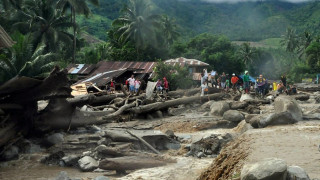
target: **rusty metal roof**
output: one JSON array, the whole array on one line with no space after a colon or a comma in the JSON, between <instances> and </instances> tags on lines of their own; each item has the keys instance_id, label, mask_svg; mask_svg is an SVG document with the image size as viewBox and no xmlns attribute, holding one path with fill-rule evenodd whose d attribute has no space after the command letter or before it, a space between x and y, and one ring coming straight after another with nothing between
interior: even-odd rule
<instances>
[{"instance_id":1,"label":"rusty metal roof","mask_svg":"<svg viewBox=\"0 0 320 180\"><path fill-rule=\"evenodd\" d=\"M125 61L99 61L97 65L97 69L92 73L95 74L113 70L124 69L131 69L136 71L133 73L150 73L152 72L154 67L156 66L157 62L143 62Z\"/></svg>"},{"instance_id":2,"label":"rusty metal roof","mask_svg":"<svg viewBox=\"0 0 320 180\"><path fill-rule=\"evenodd\" d=\"M165 60L164 63L167 64L174 65L178 65L184 67L185 65L192 66L208 66L210 65L206 63L195 59L189 59L182 57L178 57L180 58Z\"/></svg>"},{"instance_id":3,"label":"rusty metal roof","mask_svg":"<svg viewBox=\"0 0 320 180\"><path fill-rule=\"evenodd\" d=\"M96 74L81 80L74 84L74 85L87 82L91 82L95 84L97 86L104 86L108 83L110 82L112 77L117 77L121 75L127 71L127 69L117 69L119 70L114 70L100 73Z\"/></svg>"},{"instance_id":4,"label":"rusty metal roof","mask_svg":"<svg viewBox=\"0 0 320 180\"><path fill-rule=\"evenodd\" d=\"M11 39L11 38L1 26L0 27L0 49L3 48L8 48L12 46L12 45L16 43Z\"/></svg>"},{"instance_id":5,"label":"rusty metal roof","mask_svg":"<svg viewBox=\"0 0 320 180\"><path fill-rule=\"evenodd\" d=\"M68 74L86 75L90 74L94 69L95 69L96 65L90 64L70 64L67 68Z\"/></svg>"}]
</instances>

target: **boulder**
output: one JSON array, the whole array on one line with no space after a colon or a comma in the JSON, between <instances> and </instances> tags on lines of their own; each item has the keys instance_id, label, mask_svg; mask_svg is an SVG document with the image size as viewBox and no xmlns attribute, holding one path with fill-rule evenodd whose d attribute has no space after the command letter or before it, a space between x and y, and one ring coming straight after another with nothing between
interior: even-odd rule
<instances>
[{"instance_id":1,"label":"boulder","mask_svg":"<svg viewBox=\"0 0 320 180\"><path fill-rule=\"evenodd\" d=\"M51 135L49 135L46 139L46 140L49 145L53 145L58 144L64 142L64 135L60 133L55 133Z\"/></svg>"},{"instance_id":2,"label":"boulder","mask_svg":"<svg viewBox=\"0 0 320 180\"><path fill-rule=\"evenodd\" d=\"M64 156L62 159L62 160L66 166L76 166L78 161L80 158L78 155L70 155L68 156Z\"/></svg>"},{"instance_id":3,"label":"boulder","mask_svg":"<svg viewBox=\"0 0 320 180\"><path fill-rule=\"evenodd\" d=\"M250 164L245 164L242 169L241 174L241 180L286 180L287 172L287 165L285 161L281 159L273 158L268 158L261 161Z\"/></svg>"},{"instance_id":4,"label":"boulder","mask_svg":"<svg viewBox=\"0 0 320 180\"><path fill-rule=\"evenodd\" d=\"M13 145L14 146L11 146L7 149L6 149L2 155L2 158L6 160L10 160L15 159L19 157L19 149L18 147Z\"/></svg>"},{"instance_id":5,"label":"boulder","mask_svg":"<svg viewBox=\"0 0 320 180\"><path fill-rule=\"evenodd\" d=\"M223 118L227 120L235 122L239 122L245 118L243 114L236 110L229 110L227 111L223 114Z\"/></svg>"},{"instance_id":6,"label":"boulder","mask_svg":"<svg viewBox=\"0 0 320 180\"><path fill-rule=\"evenodd\" d=\"M265 118L261 118L258 123L259 128L263 128L272 125L278 125L293 124L297 122L297 121L290 112L282 112L278 113L273 113L268 116Z\"/></svg>"},{"instance_id":7,"label":"boulder","mask_svg":"<svg viewBox=\"0 0 320 180\"><path fill-rule=\"evenodd\" d=\"M211 105L214 101L212 99L211 101L205 102L205 103L201 105L200 110L205 111L209 110L211 106Z\"/></svg>"},{"instance_id":8,"label":"boulder","mask_svg":"<svg viewBox=\"0 0 320 180\"><path fill-rule=\"evenodd\" d=\"M310 96L307 94L298 94L293 96L296 100L305 101L309 100Z\"/></svg>"},{"instance_id":9,"label":"boulder","mask_svg":"<svg viewBox=\"0 0 320 180\"><path fill-rule=\"evenodd\" d=\"M248 103L244 101L240 102L242 101L236 101L231 103L230 104L230 109L234 110L241 109L245 109L248 105Z\"/></svg>"},{"instance_id":10,"label":"boulder","mask_svg":"<svg viewBox=\"0 0 320 180\"><path fill-rule=\"evenodd\" d=\"M254 99L250 94L242 94L240 98L240 101L242 101Z\"/></svg>"},{"instance_id":11,"label":"boulder","mask_svg":"<svg viewBox=\"0 0 320 180\"><path fill-rule=\"evenodd\" d=\"M209 112L213 115L220 116L223 116L224 112L228 111L230 108L230 106L228 102L220 101L221 102L216 102L212 103L212 105L210 107L211 111Z\"/></svg>"},{"instance_id":12,"label":"boulder","mask_svg":"<svg viewBox=\"0 0 320 180\"><path fill-rule=\"evenodd\" d=\"M287 173L287 179L285 180L310 180L309 176L308 175L305 171L305 170L298 166L288 166L287 171L288 175Z\"/></svg>"},{"instance_id":13,"label":"boulder","mask_svg":"<svg viewBox=\"0 0 320 180\"><path fill-rule=\"evenodd\" d=\"M91 171L97 168L98 166L98 162L96 160L89 156L86 156L82 158L78 161L79 166L81 170L86 172L87 171Z\"/></svg>"},{"instance_id":14,"label":"boulder","mask_svg":"<svg viewBox=\"0 0 320 180\"><path fill-rule=\"evenodd\" d=\"M238 125L238 126L234 128L234 131L241 134L251 129L253 129L253 127L248 123L244 120L242 120Z\"/></svg>"},{"instance_id":15,"label":"boulder","mask_svg":"<svg viewBox=\"0 0 320 180\"><path fill-rule=\"evenodd\" d=\"M287 111L291 113L293 117L296 121L301 121L302 119L302 110L301 108L295 99L291 98L287 96L280 96L276 98L274 104L275 111L276 113L283 112Z\"/></svg>"}]
</instances>

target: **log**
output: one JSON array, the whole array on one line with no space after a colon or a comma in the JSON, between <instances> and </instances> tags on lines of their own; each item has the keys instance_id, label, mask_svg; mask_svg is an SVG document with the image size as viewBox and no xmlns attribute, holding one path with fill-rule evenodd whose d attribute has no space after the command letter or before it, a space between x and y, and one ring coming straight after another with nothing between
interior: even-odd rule
<instances>
[{"instance_id":1,"label":"log","mask_svg":"<svg viewBox=\"0 0 320 180\"><path fill-rule=\"evenodd\" d=\"M100 169L109 170L114 170L122 172L126 170L134 170L139 169L156 167L165 165L170 162L162 160L161 160L151 157L131 156L126 156L124 157L112 158L108 158L103 160L99 162L99 167Z\"/></svg>"},{"instance_id":2,"label":"log","mask_svg":"<svg viewBox=\"0 0 320 180\"><path fill-rule=\"evenodd\" d=\"M177 96L190 96L194 95L198 93L201 93L201 89L199 86L198 88L188 89L187 90L181 89L174 91L170 91L168 92L168 96L176 97ZM219 93L223 91L220 89L218 89L214 87L208 87L208 94L210 94Z\"/></svg>"},{"instance_id":3,"label":"log","mask_svg":"<svg viewBox=\"0 0 320 180\"><path fill-rule=\"evenodd\" d=\"M113 94L100 96L96 96L93 94L87 94L89 95L77 96L73 98L68 99L68 101L72 106L76 106L81 107L84 105L102 104L106 104L113 100L114 99L118 97L125 97L125 94Z\"/></svg>"},{"instance_id":4,"label":"log","mask_svg":"<svg viewBox=\"0 0 320 180\"><path fill-rule=\"evenodd\" d=\"M143 139L137 136L131 132L127 130L126 132L128 133L139 140L140 141L150 149L157 154L161 154L159 151L154 148L147 142Z\"/></svg>"},{"instance_id":5,"label":"log","mask_svg":"<svg viewBox=\"0 0 320 180\"><path fill-rule=\"evenodd\" d=\"M130 109L129 111L132 113L138 114L147 112L159 110L170 107L175 106L182 104L187 104L199 101L204 102L208 101L208 99L213 100L219 100L225 97L226 94L224 93L218 93L216 94L211 94L207 96L196 96L186 97L170 100L162 102L158 102L146 105L135 107Z\"/></svg>"}]
</instances>

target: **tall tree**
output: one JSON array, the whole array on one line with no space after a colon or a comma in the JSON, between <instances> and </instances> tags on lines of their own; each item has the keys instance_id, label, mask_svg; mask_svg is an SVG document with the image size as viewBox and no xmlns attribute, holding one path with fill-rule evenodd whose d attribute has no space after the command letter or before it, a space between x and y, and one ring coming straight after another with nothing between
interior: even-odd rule
<instances>
[{"instance_id":1,"label":"tall tree","mask_svg":"<svg viewBox=\"0 0 320 180\"><path fill-rule=\"evenodd\" d=\"M177 32L177 27L174 22L174 20L169 18L167 15L163 15L161 21L162 25L162 29L163 35L165 39L167 47L168 47L176 40L177 40L180 35L178 31Z\"/></svg>"},{"instance_id":2,"label":"tall tree","mask_svg":"<svg viewBox=\"0 0 320 180\"><path fill-rule=\"evenodd\" d=\"M299 40L297 34L296 36L296 32L295 29L288 27L286 31L286 33L283 37L283 38L280 43L281 43L281 45L285 47L286 51L291 52L293 52L298 48L299 44Z\"/></svg>"},{"instance_id":3,"label":"tall tree","mask_svg":"<svg viewBox=\"0 0 320 180\"><path fill-rule=\"evenodd\" d=\"M122 16L115 20L112 24L117 30L116 31L119 35L119 40L124 44L128 42L134 43L139 58L139 49L145 49L149 45L157 46L156 35L156 29L160 29L161 25L159 21L162 16L156 15L151 15L149 12L150 5L144 0L130 0L129 5L125 7L122 11Z\"/></svg>"},{"instance_id":4,"label":"tall tree","mask_svg":"<svg viewBox=\"0 0 320 180\"><path fill-rule=\"evenodd\" d=\"M89 6L88 7L88 2L96 6L99 6L99 0L58 0L57 5L57 7L62 9L63 13L65 13L69 8L71 15L71 21L73 24L73 50L72 63L75 63L76 45L76 14L82 14L88 17L91 12Z\"/></svg>"},{"instance_id":5,"label":"tall tree","mask_svg":"<svg viewBox=\"0 0 320 180\"><path fill-rule=\"evenodd\" d=\"M241 45L239 53L240 53L241 58L246 66L246 68L248 68L250 63L252 63L253 58L255 54L255 50L250 47L250 43L246 42Z\"/></svg>"},{"instance_id":6,"label":"tall tree","mask_svg":"<svg viewBox=\"0 0 320 180\"><path fill-rule=\"evenodd\" d=\"M55 4L54 0L34 0L32 1L25 1L23 10L19 11L16 16L17 22L13 24L13 27L17 29L21 32L27 33L31 32L33 39L33 45L35 49L39 44L44 44L46 52L52 51L56 51L61 43L67 44L71 44L73 35L67 32L68 28L73 27L73 23L68 22L68 17L63 15L60 10L55 10Z\"/></svg>"}]
</instances>

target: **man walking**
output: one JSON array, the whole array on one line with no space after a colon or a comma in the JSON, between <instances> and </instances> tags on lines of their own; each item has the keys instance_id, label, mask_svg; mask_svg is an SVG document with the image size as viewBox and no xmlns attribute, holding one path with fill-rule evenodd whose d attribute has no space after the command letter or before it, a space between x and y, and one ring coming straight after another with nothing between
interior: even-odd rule
<instances>
[{"instance_id":1,"label":"man walking","mask_svg":"<svg viewBox=\"0 0 320 180\"><path fill-rule=\"evenodd\" d=\"M249 93L250 87L250 82L249 82L250 80L248 72L249 71L245 71L245 73L243 77L244 87L245 93Z\"/></svg>"}]
</instances>

